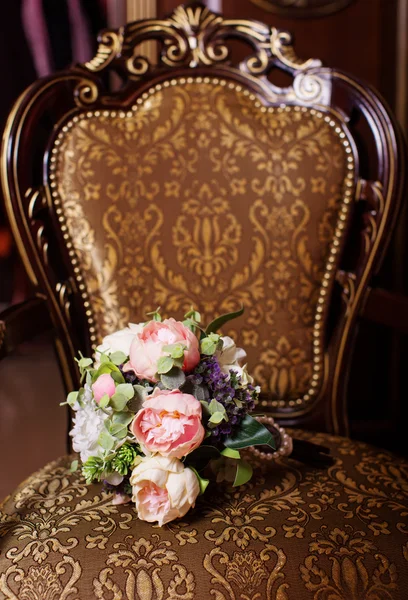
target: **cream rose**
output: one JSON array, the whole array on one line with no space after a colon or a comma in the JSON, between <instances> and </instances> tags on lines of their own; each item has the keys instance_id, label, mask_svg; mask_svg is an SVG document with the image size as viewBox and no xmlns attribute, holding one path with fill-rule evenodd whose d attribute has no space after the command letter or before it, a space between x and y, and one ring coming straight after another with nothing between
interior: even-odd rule
<instances>
[{"instance_id":1,"label":"cream rose","mask_svg":"<svg viewBox=\"0 0 408 600\"><path fill-rule=\"evenodd\" d=\"M110 334L103 338L102 344L97 347L98 352L110 354L118 351L122 352L129 357L130 347L136 335L143 330L143 324L137 324L129 323L128 327Z\"/></svg>"},{"instance_id":2,"label":"cream rose","mask_svg":"<svg viewBox=\"0 0 408 600\"><path fill-rule=\"evenodd\" d=\"M245 350L237 347L233 339L227 336L221 338L223 345L222 349L216 353L217 359L223 372L228 375L232 369L239 377L240 375L242 385L245 386L254 382L253 378L247 373L247 365L243 364L247 356Z\"/></svg>"},{"instance_id":3,"label":"cream rose","mask_svg":"<svg viewBox=\"0 0 408 600\"><path fill-rule=\"evenodd\" d=\"M153 522L158 521L159 526L185 515L194 505L200 489L198 480L194 472L190 469L185 467L181 461L175 458L168 458L160 456L155 456L150 458L144 458L133 470L129 481L132 486L132 499L135 503L139 518L144 521Z\"/></svg>"}]
</instances>

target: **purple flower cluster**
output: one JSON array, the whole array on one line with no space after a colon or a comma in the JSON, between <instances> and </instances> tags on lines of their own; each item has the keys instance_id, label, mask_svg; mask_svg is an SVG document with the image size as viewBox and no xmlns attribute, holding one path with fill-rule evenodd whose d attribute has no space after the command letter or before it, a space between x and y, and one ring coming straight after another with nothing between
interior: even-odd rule
<instances>
[{"instance_id":1,"label":"purple flower cluster","mask_svg":"<svg viewBox=\"0 0 408 600\"><path fill-rule=\"evenodd\" d=\"M254 409L257 396L257 392L253 386L249 385L244 388L241 383L241 378L234 371L230 371L230 376L223 373L219 364L215 357L204 357L194 371L193 380L195 385L204 384L208 389L211 398L215 399L224 406L229 421L223 421L217 426L211 430L211 437L208 438L209 443L217 444L230 435L237 429L245 415Z\"/></svg>"}]
</instances>

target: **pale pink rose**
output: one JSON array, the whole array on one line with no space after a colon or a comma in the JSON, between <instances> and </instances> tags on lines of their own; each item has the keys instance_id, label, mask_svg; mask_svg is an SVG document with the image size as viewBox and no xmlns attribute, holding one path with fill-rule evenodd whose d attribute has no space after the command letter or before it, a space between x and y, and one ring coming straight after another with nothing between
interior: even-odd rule
<instances>
[{"instance_id":1,"label":"pale pink rose","mask_svg":"<svg viewBox=\"0 0 408 600\"><path fill-rule=\"evenodd\" d=\"M147 398L143 404L142 409L138 411L131 425L131 429L137 440L143 448L152 453L158 453L163 456L181 458L191 452L201 444L206 433L201 422L202 414L202 408L200 402L192 395L183 393L178 390L161 390L156 388L151 396Z\"/></svg>"},{"instance_id":2,"label":"pale pink rose","mask_svg":"<svg viewBox=\"0 0 408 600\"><path fill-rule=\"evenodd\" d=\"M99 404L102 397L106 394L111 398L115 394L116 388L115 383L110 374L101 374L96 381L92 384L92 388L93 394L95 401Z\"/></svg>"},{"instance_id":3,"label":"pale pink rose","mask_svg":"<svg viewBox=\"0 0 408 600\"><path fill-rule=\"evenodd\" d=\"M175 458L169 458L158 456L145 458L133 469L130 479L133 494L132 499L135 503L139 519L151 522L158 521L159 526L185 515L194 504L199 493L199 483L195 474L190 468L185 468L182 462Z\"/></svg>"},{"instance_id":4,"label":"pale pink rose","mask_svg":"<svg viewBox=\"0 0 408 600\"><path fill-rule=\"evenodd\" d=\"M163 321L164 322L151 321L144 326L142 331L136 335L131 344L127 369L130 367L140 379L146 379L153 382L157 382L157 365L160 358L167 355L163 350L163 346L179 343L186 347L184 354L184 362L182 368L185 372L193 370L200 360L199 345L198 340L191 330L182 323L170 318Z\"/></svg>"}]
</instances>

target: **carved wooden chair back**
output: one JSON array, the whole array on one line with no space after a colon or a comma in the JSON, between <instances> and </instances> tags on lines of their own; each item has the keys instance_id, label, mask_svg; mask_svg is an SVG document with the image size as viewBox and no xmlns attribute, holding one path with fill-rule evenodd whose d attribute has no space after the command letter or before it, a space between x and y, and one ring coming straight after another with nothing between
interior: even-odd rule
<instances>
[{"instance_id":1,"label":"carved wooden chair back","mask_svg":"<svg viewBox=\"0 0 408 600\"><path fill-rule=\"evenodd\" d=\"M226 330L249 350L249 366L263 390L261 407L286 422L344 432L347 425L344 396L347 367L356 321L370 279L378 268L397 213L401 184L401 147L398 130L378 94L343 72L323 67L318 59L302 61L296 57L289 34L255 21L225 19L199 4L178 7L168 19L139 21L101 34L95 59L35 83L19 99L8 122L3 143L2 176L8 212L21 255L36 293L45 296L57 333L57 346L67 387L75 387L77 374L73 357L80 349L85 355L107 333L144 318L146 313L162 305L163 311L181 317L193 304L205 319L245 306L245 314ZM236 38L246 43L249 54L237 65L229 60L230 48ZM294 79L289 87L277 87L267 77L275 68L286 72ZM155 39L160 51L155 62L139 54L140 43ZM119 74L122 84L116 91L111 89L112 73Z\"/></svg>"}]
</instances>

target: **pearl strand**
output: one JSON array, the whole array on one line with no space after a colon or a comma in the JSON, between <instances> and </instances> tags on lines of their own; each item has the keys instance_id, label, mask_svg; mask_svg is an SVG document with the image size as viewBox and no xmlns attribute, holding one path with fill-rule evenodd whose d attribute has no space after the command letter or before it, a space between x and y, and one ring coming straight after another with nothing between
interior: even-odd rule
<instances>
[{"instance_id":1,"label":"pearl strand","mask_svg":"<svg viewBox=\"0 0 408 600\"><path fill-rule=\"evenodd\" d=\"M292 438L286 432L283 428L277 425L272 417L261 416L256 418L256 420L261 423L269 425L273 427L279 431L281 438L281 447L273 452L263 452L253 446L247 448L256 456L269 461L276 460L280 458L285 456L289 456L292 452L293 448Z\"/></svg>"}]
</instances>

